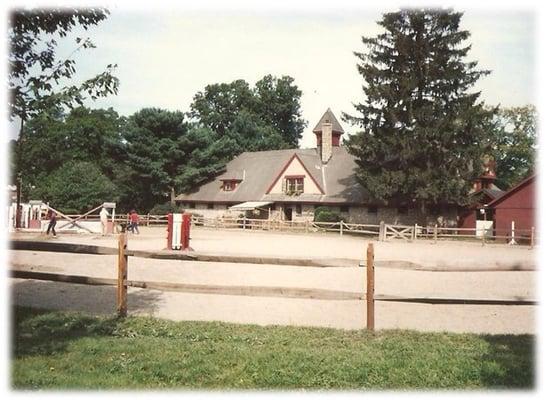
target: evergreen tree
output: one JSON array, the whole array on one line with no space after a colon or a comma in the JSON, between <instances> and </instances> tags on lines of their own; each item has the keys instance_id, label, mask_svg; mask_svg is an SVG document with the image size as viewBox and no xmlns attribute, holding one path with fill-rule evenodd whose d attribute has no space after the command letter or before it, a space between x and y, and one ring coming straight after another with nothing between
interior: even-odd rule
<instances>
[{"instance_id":1,"label":"evergreen tree","mask_svg":"<svg viewBox=\"0 0 546 400\"><path fill-rule=\"evenodd\" d=\"M186 121L184 113L177 111L173 112L156 108L145 108L129 117L123 133L127 156L126 175L123 181L124 195L122 199L122 207L134 207L146 212L155 205L164 203L175 194L185 191L220 172L227 162L237 151L236 143L228 136L220 137L209 129Z\"/></svg>"},{"instance_id":2,"label":"evergreen tree","mask_svg":"<svg viewBox=\"0 0 546 400\"><path fill-rule=\"evenodd\" d=\"M385 31L374 38L361 38L368 51L354 53L360 61L357 66L364 80L364 102L355 105L358 116L343 114L344 120L360 127L361 131L350 137L347 144L350 152L357 157L357 179L376 199L388 202L415 204L424 212L425 206L443 203L465 203L473 180L481 171L481 158L486 144L486 127L491 113L484 110L482 103L478 103L479 92L469 92L475 82L490 71L477 70L477 63L464 61L471 46L464 43L471 35L459 27L462 14L448 10L416 10L412 9L384 14L379 24Z\"/></svg>"}]
</instances>

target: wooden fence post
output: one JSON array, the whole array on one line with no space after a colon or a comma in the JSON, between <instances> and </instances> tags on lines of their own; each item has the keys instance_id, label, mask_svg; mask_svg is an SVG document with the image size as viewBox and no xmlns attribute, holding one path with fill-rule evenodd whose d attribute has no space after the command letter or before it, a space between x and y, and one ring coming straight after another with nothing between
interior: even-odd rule
<instances>
[{"instance_id":1,"label":"wooden fence post","mask_svg":"<svg viewBox=\"0 0 546 400\"><path fill-rule=\"evenodd\" d=\"M482 247L485 246L485 238L486 230L485 225L482 229Z\"/></svg>"},{"instance_id":2,"label":"wooden fence post","mask_svg":"<svg viewBox=\"0 0 546 400\"><path fill-rule=\"evenodd\" d=\"M434 229L434 242L436 245L438 234L438 228L437 224L435 224Z\"/></svg>"},{"instance_id":3,"label":"wooden fence post","mask_svg":"<svg viewBox=\"0 0 546 400\"><path fill-rule=\"evenodd\" d=\"M340 236L344 235L343 234L343 220L341 220L340 223Z\"/></svg>"},{"instance_id":4,"label":"wooden fence post","mask_svg":"<svg viewBox=\"0 0 546 400\"><path fill-rule=\"evenodd\" d=\"M373 331L374 329L374 264L374 248L372 243L369 243L367 249L367 259L366 257L367 265L366 275L367 287L366 292L367 314L367 329Z\"/></svg>"},{"instance_id":5,"label":"wooden fence post","mask_svg":"<svg viewBox=\"0 0 546 400\"><path fill-rule=\"evenodd\" d=\"M123 228L122 232L119 236L118 241L118 273L117 296L117 312L119 317L125 317L127 314L127 277L128 261L128 257L126 253L127 245L127 234Z\"/></svg>"},{"instance_id":6,"label":"wooden fence post","mask_svg":"<svg viewBox=\"0 0 546 400\"><path fill-rule=\"evenodd\" d=\"M384 221L380 221L379 232L379 241L384 241L385 231L385 225Z\"/></svg>"},{"instance_id":7,"label":"wooden fence post","mask_svg":"<svg viewBox=\"0 0 546 400\"><path fill-rule=\"evenodd\" d=\"M511 239L509 243L510 245L514 245L518 243L516 241L515 238L515 223L513 220L511 223Z\"/></svg>"},{"instance_id":8,"label":"wooden fence post","mask_svg":"<svg viewBox=\"0 0 546 400\"><path fill-rule=\"evenodd\" d=\"M148 212L147 217L147 225L145 226L149 226L150 222L150 215Z\"/></svg>"}]
</instances>

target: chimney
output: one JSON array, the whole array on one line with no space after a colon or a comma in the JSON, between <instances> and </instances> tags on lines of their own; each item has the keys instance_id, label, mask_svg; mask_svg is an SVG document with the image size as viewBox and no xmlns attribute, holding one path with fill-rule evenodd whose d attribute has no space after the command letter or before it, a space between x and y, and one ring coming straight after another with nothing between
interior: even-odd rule
<instances>
[{"instance_id":1,"label":"chimney","mask_svg":"<svg viewBox=\"0 0 546 400\"><path fill-rule=\"evenodd\" d=\"M321 158L323 163L327 163L331 157L332 153L332 123L330 123L328 119L322 124L321 151Z\"/></svg>"}]
</instances>

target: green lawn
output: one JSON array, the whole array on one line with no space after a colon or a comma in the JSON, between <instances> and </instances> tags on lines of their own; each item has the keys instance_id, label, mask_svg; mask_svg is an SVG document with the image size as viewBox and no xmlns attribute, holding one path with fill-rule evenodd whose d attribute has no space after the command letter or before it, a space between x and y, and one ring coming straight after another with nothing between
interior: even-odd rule
<instances>
[{"instance_id":1,"label":"green lawn","mask_svg":"<svg viewBox=\"0 0 546 400\"><path fill-rule=\"evenodd\" d=\"M57 312L16 307L13 314L12 359L12 387L19 389L69 388L110 389L130 388L277 389L450 389L511 388L532 389L534 385L535 337L531 335L499 336L464 334L428 334L409 331L384 331L373 334L363 331L346 331L330 329L258 326L200 322L174 322L149 318L132 317L122 320L73 313Z\"/></svg>"}]
</instances>

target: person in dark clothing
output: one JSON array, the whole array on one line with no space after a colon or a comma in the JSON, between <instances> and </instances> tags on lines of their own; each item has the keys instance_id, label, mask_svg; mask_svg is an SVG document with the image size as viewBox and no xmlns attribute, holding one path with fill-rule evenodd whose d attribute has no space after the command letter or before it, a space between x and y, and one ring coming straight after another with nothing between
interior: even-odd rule
<instances>
[{"instance_id":1,"label":"person in dark clothing","mask_svg":"<svg viewBox=\"0 0 546 400\"><path fill-rule=\"evenodd\" d=\"M55 236L56 236L55 226L56 224L56 215L55 211L51 210L49 212L49 219L50 221L47 230L46 234L49 235L50 231L52 231L54 237Z\"/></svg>"}]
</instances>

